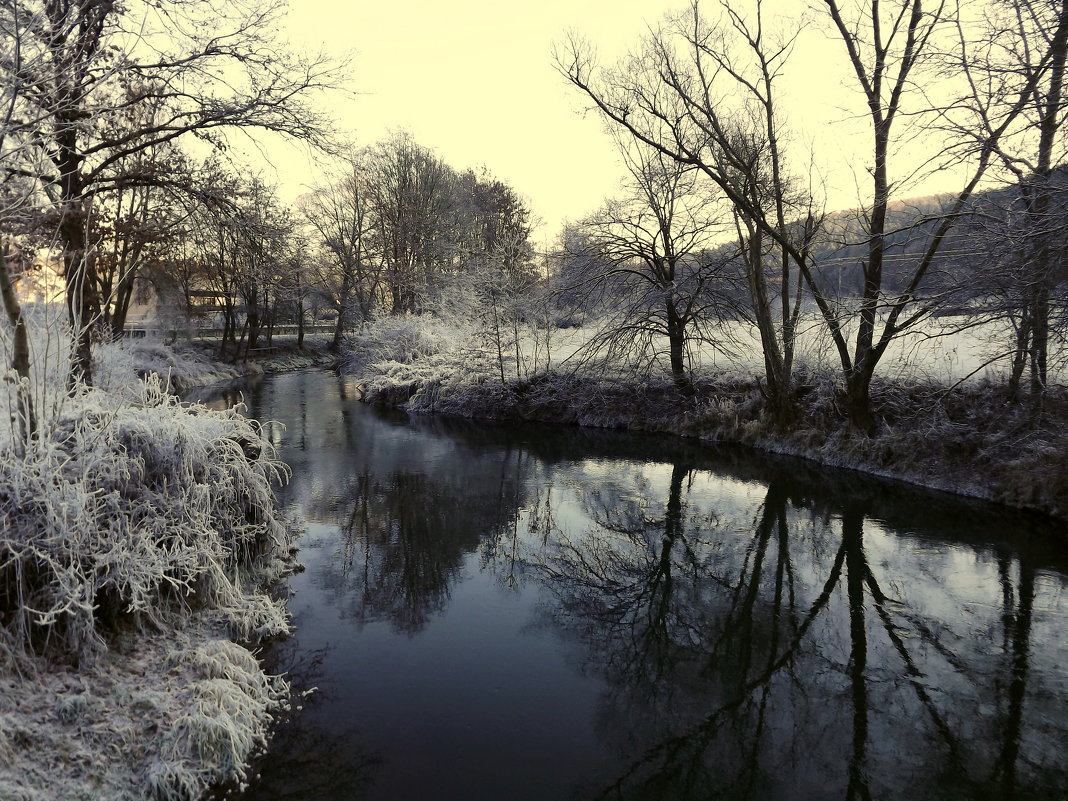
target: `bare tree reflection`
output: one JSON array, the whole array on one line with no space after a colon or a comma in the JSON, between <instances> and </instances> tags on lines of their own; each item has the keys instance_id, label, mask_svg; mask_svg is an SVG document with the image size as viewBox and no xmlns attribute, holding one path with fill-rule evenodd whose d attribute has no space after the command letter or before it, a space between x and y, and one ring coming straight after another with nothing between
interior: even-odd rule
<instances>
[{"instance_id":1,"label":"bare tree reflection","mask_svg":"<svg viewBox=\"0 0 1068 801\"><path fill-rule=\"evenodd\" d=\"M389 621L397 631L415 634L447 606L452 585L461 573L466 557L481 549L499 560L506 540L512 536L512 577L516 569L514 535L522 498L520 474L524 462L507 452L487 455L468 465L464 475L405 469L387 472L366 467L332 486L330 495L312 501L310 505L314 518L335 521L341 531L339 556L324 567L320 581L346 615L361 625L380 620Z\"/></svg>"},{"instance_id":2,"label":"bare tree reflection","mask_svg":"<svg viewBox=\"0 0 1068 801\"><path fill-rule=\"evenodd\" d=\"M649 514L648 504L588 492L587 509L595 523L578 538L559 533L533 564L558 602L545 613L587 648L587 668L605 677L613 688L602 702L601 729L630 764L597 798L746 799L813 797L866 801L873 798L1049 798L1065 788L1063 772L1040 753L1030 756L1025 786L1019 776L1034 595L1034 571L1020 558L1016 584L1006 563L999 568L1004 630L996 639L1007 659L990 661L984 654L991 642L972 643L954 619L931 618L922 607L923 590L908 586L906 574L895 586L921 599L921 607L885 594L865 544L865 502L847 500L833 526L812 518L803 526L803 501L782 481L771 482L744 546L731 526L689 503L686 488L693 471L683 462L673 465L662 514ZM975 720L967 711L977 687L980 694L998 693L1004 713L997 725ZM1054 740L1067 742L1063 721Z\"/></svg>"},{"instance_id":3,"label":"bare tree reflection","mask_svg":"<svg viewBox=\"0 0 1068 801\"><path fill-rule=\"evenodd\" d=\"M592 796L619 799L1019 799L1068 797L1068 777L1061 755L1068 744L1063 638L1064 563L1026 550L1010 524L992 538L990 525L912 496L897 504L892 489L851 476L839 479L796 465L706 452L690 444L650 444L597 431L552 436L369 412L344 399L345 386L336 386L338 409L319 409L316 393L267 391L255 404L295 403L283 442L295 473L290 493L328 533L319 541L335 548L310 577L348 624L385 623L403 636L420 632L446 607L465 571L489 571L502 585L541 593L537 622L561 636L544 638L547 647L563 649L566 662L601 682L594 726L610 757ZM358 797L375 764L358 740L343 769L325 695L295 725L293 738L312 743L292 765L312 783L297 791L281 777L277 797Z\"/></svg>"},{"instance_id":4,"label":"bare tree reflection","mask_svg":"<svg viewBox=\"0 0 1068 801\"><path fill-rule=\"evenodd\" d=\"M1035 573L1033 565L1025 558L1018 562L1019 574L1018 586L1014 592L1006 565L1002 569L1002 583L1005 590L1005 606L1003 611L1005 652L1009 657L1010 675L1007 692L1007 708L1004 719L1001 749L994 766L992 780L1001 798L1014 798L1017 790L1017 771L1023 726L1024 708L1029 668L1030 642L1035 594Z\"/></svg>"},{"instance_id":5,"label":"bare tree reflection","mask_svg":"<svg viewBox=\"0 0 1068 801\"><path fill-rule=\"evenodd\" d=\"M617 497L591 490L586 508L597 524L580 539L572 539L558 531L542 553L532 557L532 565L547 578L561 605L553 613L564 626L578 626L584 639L595 642L611 662L611 670L646 692L656 693L663 688L659 680L673 663L675 651L705 637L708 630L699 619L692 618L688 612L700 609L678 604L678 595L686 593L688 585L676 581L676 570L691 572L700 568L691 562L698 557L684 526L682 487L689 470L681 464L672 468L668 499L662 514L649 516L647 507L639 500L623 501Z\"/></svg>"}]
</instances>

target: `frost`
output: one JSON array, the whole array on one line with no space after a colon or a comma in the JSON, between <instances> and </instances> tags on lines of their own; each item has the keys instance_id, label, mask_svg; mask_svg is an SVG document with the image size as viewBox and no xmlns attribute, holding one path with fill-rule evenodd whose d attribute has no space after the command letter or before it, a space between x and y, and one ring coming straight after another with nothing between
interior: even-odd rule
<instances>
[{"instance_id":1,"label":"frost","mask_svg":"<svg viewBox=\"0 0 1068 801\"><path fill-rule=\"evenodd\" d=\"M118 341L99 345L94 350L94 370L97 386L114 389L128 386L134 379L157 375L169 390L176 392L193 387L222 383L239 377L243 371L234 366L211 360L202 354L189 349L179 350L152 339Z\"/></svg>"},{"instance_id":2,"label":"frost","mask_svg":"<svg viewBox=\"0 0 1068 801\"><path fill-rule=\"evenodd\" d=\"M246 650L230 642L217 640L187 653L173 652L169 661L190 668L198 678L191 686L191 702L186 712L179 718L165 739L159 758L152 763L147 774L146 787L151 796L162 801L180 801L191 798L190 788L229 783L240 786L246 778L245 763L251 751L266 746L264 732L271 718L270 712L288 693L288 686L280 680L271 681L262 672L254 657Z\"/></svg>"},{"instance_id":3,"label":"frost","mask_svg":"<svg viewBox=\"0 0 1068 801\"><path fill-rule=\"evenodd\" d=\"M392 362L407 364L417 362L439 353L455 351L461 342L469 338L469 331L459 323L450 325L431 314L419 315L406 314L384 316L363 330L349 341L345 361L346 372L358 373L366 366L377 363Z\"/></svg>"},{"instance_id":4,"label":"frost","mask_svg":"<svg viewBox=\"0 0 1068 801\"><path fill-rule=\"evenodd\" d=\"M151 377L130 388L121 402L99 390L88 390L68 400L63 413L20 459L8 458L0 462L0 615L0 644L8 653L25 654L57 650L83 657L102 647L101 625L113 625L123 618L136 625L158 625L191 606L219 609L245 638L286 631L284 621L266 601L243 590L258 558L287 549L288 533L275 511L274 488L287 473L253 423L232 410L216 411L181 404L164 390L159 378Z\"/></svg>"},{"instance_id":5,"label":"frost","mask_svg":"<svg viewBox=\"0 0 1068 801\"><path fill-rule=\"evenodd\" d=\"M92 711L95 701L92 695L86 692L63 697L57 705L56 713L60 721L69 724L85 718Z\"/></svg>"},{"instance_id":6,"label":"frost","mask_svg":"<svg viewBox=\"0 0 1068 801\"><path fill-rule=\"evenodd\" d=\"M855 437L843 426L839 373L811 340L799 349L796 371L797 417L792 429L784 431L767 418L757 359L761 351L756 340L739 349L753 358L716 360L715 352L696 353L692 376L695 392L688 398L675 391L665 366L652 362L629 364L617 354L594 361L588 345L596 340L596 328L572 329L555 339L540 363L554 366L530 372L532 337L522 338L512 355L471 345L477 338L448 335L449 325L428 316L376 321L353 345L353 356L342 366L356 378L365 403L406 407L411 412L497 420L529 420L663 432L721 442L732 442L1000 502L1065 519L1068 513L1068 391L1051 383L1043 397L1043 415L1036 419L1028 405L1004 403L1003 378L992 372L976 378L984 341L972 330L938 340L938 347L897 341L882 367L891 377L877 376L873 382L874 410L881 422L874 437ZM407 331L418 332L420 340L438 343L426 356L407 346L394 358L372 361L373 356L390 356L390 349L370 347ZM744 329L731 333L732 342L743 343Z\"/></svg>"},{"instance_id":7,"label":"frost","mask_svg":"<svg viewBox=\"0 0 1068 801\"><path fill-rule=\"evenodd\" d=\"M241 783L251 750L264 746L272 711L286 701L286 682L266 677L250 651L222 637L249 643L289 631L288 612L262 588L281 575L292 550L292 526L277 513L275 489L289 474L256 424L235 411L181 403L167 392L175 375L203 377L208 374L197 361L164 354L149 342L137 350L100 348L99 387L65 391L66 354L57 335L37 332L37 356L28 389L39 424L36 437L21 437L13 382L0 382L0 798L166 799L192 801L217 782ZM136 366L148 353L160 369Z\"/></svg>"}]
</instances>

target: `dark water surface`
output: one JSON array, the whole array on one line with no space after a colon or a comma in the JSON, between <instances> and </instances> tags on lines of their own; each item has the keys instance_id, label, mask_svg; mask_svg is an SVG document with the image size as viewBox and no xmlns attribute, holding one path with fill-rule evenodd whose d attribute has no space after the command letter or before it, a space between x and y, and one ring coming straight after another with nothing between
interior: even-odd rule
<instances>
[{"instance_id":1,"label":"dark water surface","mask_svg":"<svg viewBox=\"0 0 1068 801\"><path fill-rule=\"evenodd\" d=\"M244 799L520 800L525 799L1058 799L1068 797L1068 533L984 506L836 472L663 438L555 427L499 427L378 412L354 400L343 379L316 371L271 376L245 390L250 412L264 423L294 475L282 498L309 521L300 556L308 569L291 580L295 635L267 653L272 666L310 693L280 730Z\"/></svg>"}]
</instances>

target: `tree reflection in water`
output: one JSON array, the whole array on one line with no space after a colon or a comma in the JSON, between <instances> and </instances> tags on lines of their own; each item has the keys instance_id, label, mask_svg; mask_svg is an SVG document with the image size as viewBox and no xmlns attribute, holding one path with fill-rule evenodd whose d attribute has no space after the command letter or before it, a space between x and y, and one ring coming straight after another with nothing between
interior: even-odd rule
<instances>
[{"instance_id":1,"label":"tree reflection in water","mask_svg":"<svg viewBox=\"0 0 1068 801\"><path fill-rule=\"evenodd\" d=\"M590 489L583 500L591 522L578 538L557 530L544 549L532 549L531 562L556 599L544 613L586 648L585 669L603 676L613 689L602 702L600 728L630 764L598 797L627 799L768 798L1053 798L1066 787L1064 765L1040 748L1020 759L1035 590L1034 569L1026 556L1013 560L1002 552L996 559L1004 612L977 620L978 601L963 598L958 608L946 607L915 579L927 569L895 552L878 522L868 523L864 498L850 498L836 510L819 507L785 476L773 476L748 534L718 511L713 500L700 509L689 489L695 473L685 461L673 464L665 502L654 512L648 499L638 495L625 502ZM1029 723L1052 743L1067 743L1064 719L1037 714ZM866 546L866 525L874 530L882 564L873 561ZM894 576L892 596L884 590L879 575ZM933 616L933 612L964 612L963 618ZM951 601L957 592L949 585L942 590Z\"/></svg>"},{"instance_id":2,"label":"tree reflection in water","mask_svg":"<svg viewBox=\"0 0 1068 801\"><path fill-rule=\"evenodd\" d=\"M316 633L355 648L382 647L385 655L366 664L388 666L395 653L381 630L357 644L357 632L375 622L403 642L417 670L404 674L403 693L418 690L421 705L451 692L471 703L522 696L507 685L470 688L470 663L457 659L449 683L435 684L435 665L418 669L419 643L478 574L490 575L511 599L525 594L537 621L500 621L486 610L487 632L537 628L553 636L509 641L526 656L537 648L558 649L589 678L596 711L592 738L606 755L604 765L591 765L574 797L625 799L1010 799L1066 797L1068 784L1063 754L1068 743L1068 676L1063 641L1065 560L1028 544L1025 521L996 522L937 496L895 492L882 484L660 439L654 441L583 430L507 429L379 414L345 399L346 387L338 382L335 398L279 376L248 395L252 410L287 423L279 442L295 473L286 495L324 535L305 580L344 624ZM307 741L271 749L277 761L304 760L297 774L324 785L289 795L284 778L251 798L348 797L388 769L344 727L362 715L338 686L336 712L328 681L321 705L281 729ZM533 746L556 719L523 707ZM528 742L519 724L501 727L512 755ZM479 658L507 657L479 634ZM445 703L426 717L449 722L458 705ZM539 679L512 661L516 683ZM460 739L460 724L426 736ZM404 698L381 701L383 715Z\"/></svg>"},{"instance_id":3,"label":"tree reflection in water","mask_svg":"<svg viewBox=\"0 0 1068 801\"><path fill-rule=\"evenodd\" d=\"M511 572L504 572L505 581L516 581L514 540L520 499L516 459L522 452L507 452L473 463L464 474L402 471L384 473L367 470L347 477L339 490L313 508L314 513L337 520L341 531L341 546L338 558L326 566L322 580L349 617L361 624L387 619L399 631L413 634L423 629L431 617L444 609L467 554L484 549L486 563L511 560ZM511 554L502 549L507 538L513 539Z\"/></svg>"}]
</instances>

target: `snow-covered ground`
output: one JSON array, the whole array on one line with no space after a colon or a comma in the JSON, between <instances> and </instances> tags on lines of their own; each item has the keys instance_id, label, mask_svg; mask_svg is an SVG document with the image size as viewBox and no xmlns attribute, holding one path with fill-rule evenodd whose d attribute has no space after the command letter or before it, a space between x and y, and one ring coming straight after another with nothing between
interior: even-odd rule
<instances>
[{"instance_id":1,"label":"snow-covered ground","mask_svg":"<svg viewBox=\"0 0 1068 801\"><path fill-rule=\"evenodd\" d=\"M111 801L190 801L201 796L208 785L224 781L241 782L248 753L264 744L273 709L286 702L289 690L283 680L265 675L250 651L199 625L185 629L140 635L129 649L114 647L84 666L43 665L37 675L21 676L13 672L0 675L0 798L16 801L90 800Z\"/></svg>"},{"instance_id":2,"label":"snow-covered ground","mask_svg":"<svg viewBox=\"0 0 1068 801\"><path fill-rule=\"evenodd\" d=\"M1003 380L1009 372L1008 347L1011 337L1004 324L991 322L970 326L964 317L947 317L932 321L927 330L905 333L891 342L879 366L878 375L890 381L913 381L950 384L965 380ZM723 323L714 331L719 343L692 343L690 356L693 369L736 374L758 375L763 369L762 351L758 334L754 327L739 323ZM813 372L834 374L841 369L839 358L820 320L811 317L801 320L796 350L798 364ZM576 359L597 331L593 327L554 332L551 364L557 365ZM1052 380L1063 383L1068 382L1068 367L1063 358L1052 366ZM652 343L661 355L661 362L666 364L667 344L665 340ZM529 338L524 338L522 352L528 360L533 347ZM850 335L847 339L852 353L853 339Z\"/></svg>"}]
</instances>

